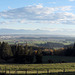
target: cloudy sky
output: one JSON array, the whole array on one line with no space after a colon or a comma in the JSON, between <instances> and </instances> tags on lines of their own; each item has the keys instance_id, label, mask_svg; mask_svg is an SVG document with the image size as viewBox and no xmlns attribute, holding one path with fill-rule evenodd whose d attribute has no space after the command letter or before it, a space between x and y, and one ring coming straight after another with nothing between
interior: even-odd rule
<instances>
[{"instance_id":1,"label":"cloudy sky","mask_svg":"<svg viewBox=\"0 0 75 75\"><path fill-rule=\"evenodd\" d=\"M75 30L75 0L0 0L0 29L4 28L13 29L28 29L32 30L39 29L53 31L63 32L63 31L72 34L70 33L74 34Z\"/></svg>"}]
</instances>

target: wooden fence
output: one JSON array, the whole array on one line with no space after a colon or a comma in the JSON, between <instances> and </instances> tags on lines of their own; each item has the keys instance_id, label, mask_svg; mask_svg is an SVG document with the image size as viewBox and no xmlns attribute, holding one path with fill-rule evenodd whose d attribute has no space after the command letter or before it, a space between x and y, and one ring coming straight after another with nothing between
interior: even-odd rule
<instances>
[{"instance_id":1,"label":"wooden fence","mask_svg":"<svg viewBox=\"0 0 75 75\"><path fill-rule=\"evenodd\" d=\"M45 71L41 70L37 70L39 69L35 70L31 70L31 71L26 69L22 71L23 70L19 71L21 70L16 70L16 67L14 71L13 69L13 71L9 69L8 71L5 66L5 70L2 70L0 67L0 75L12 75L10 74L16 75L20 75L18 74L23 75L21 74L26 75L30 75L34 74L37 75L45 73L46 75L50 75L51 71L49 69L43 70ZM63 74L64 75L65 71L65 69L59 71L56 73L62 72Z\"/></svg>"}]
</instances>

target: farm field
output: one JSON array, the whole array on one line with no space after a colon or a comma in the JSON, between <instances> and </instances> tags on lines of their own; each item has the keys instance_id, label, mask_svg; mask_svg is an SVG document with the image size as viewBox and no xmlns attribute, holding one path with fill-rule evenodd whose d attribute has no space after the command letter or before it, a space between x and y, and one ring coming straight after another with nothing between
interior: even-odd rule
<instances>
[{"instance_id":1,"label":"farm field","mask_svg":"<svg viewBox=\"0 0 75 75\"><path fill-rule=\"evenodd\" d=\"M33 36L22 35L18 36L20 35L12 35L6 36L7 35L3 36L0 36L0 41L4 41L9 43L10 44L20 43L23 44L27 42L29 46L30 44L30 46L33 45L40 44L44 44L48 42L57 43L61 43L65 45L69 45L73 43L74 43L75 39L71 37L53 37L49 35L50 36L37 35L38 36L31 35ZM10 37L12 38L9 38Z\"/></svg>"},{"instance_id":2,"label":"farm field","mask_svg":"<svg viewBox=\"0 0 75 75\"><path fill-rule=\"evenodd\" d=\"M69 63L74 62L75 62L75 57L69 56L43 56L42 59L43 63L48 63L48 61L49 59L53 61L54 63L58 63L63 61L67 63L67 62L71 62Z\"/></svg>"},{"instance_id":3,"label":"farm field","mask_svg":"<svg viewBox=\"0 0 75 75\"><path fill-rule=\"evenodd\" d=\"M49 39L51 40L37 40L33 39L35 40L25 39L19 39L21 40L16 39L4 40L1 39L1 41L4 41L9 43L10 44L15 44L16 40L18 44L19 43L23 44L27 42L28 44L28 45L32 46L36 44L44 44L48 42L57 43L61 43L65 45L69 45L75 42L69 41L64 42L62 39L62 41L54 40Z\"/></svg>"},{"instance_id":4,"label":"farm field","mask_svg":"<svg viewBox=\"0 0 75 75\"><path fill-rule=\"evenodd\" d=\"M75 74L74 72L75 72L75 63L52 63L52 64L0 64L0 71L2 73L5 72L5 69L7 74L9 74L9 69L11 74L17 73L17 74L21 74L22 75L22 74L25 74L27 72L27 74L31 75L32 74L32 75L36 75L38 69L38 73L39 75L48 75L46 73L52 73L52 74L49 75L57 75L59 71L60 75L62 75L63 72L65 72L66 73L66 75L69 75L69 74L67 74L67 73L74 73ZM54 74L53 73L54 73ZM73 74L72 75L73 75Z\"/></svg>"}]
</instances>

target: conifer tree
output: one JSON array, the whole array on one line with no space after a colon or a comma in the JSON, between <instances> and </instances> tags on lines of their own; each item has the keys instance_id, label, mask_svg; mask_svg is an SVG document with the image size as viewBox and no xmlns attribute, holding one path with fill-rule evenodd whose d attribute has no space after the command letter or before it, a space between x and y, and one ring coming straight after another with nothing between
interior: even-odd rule
<instances>
[{"instance_id":1,"label":"conifer tree","mask_svg":"<svg viewBox=\"0 0 75 75\"><path fill-rule=\"evenodd\" d=\"M16 53L15 54L15 58L14 62L19 63L24 63L25 62L24 57L25 59L24 54L24 47L23 46L18 44Z\"/></svg>"},{"instance_id":2,"label":"conifer tree","mask_svg":"<svg viewBox=\"0 0 75 75\"><path fill-rule=\"evenodd\" d=\"M39 48L37 52L36 59L36 63L42 63L42 50Z\"/></svg>"},{"instance_id":3,"label":"conifer tree","mask_svg":"<svg viewBox=\"0 0 75 75\"><path fill-rule=\"evenodd\" d=\"M33 50L31 46L30 48L28 58L29 62L32 63L33 63L34 57Z\"/></svg>"},{"instance_id":4,"label":"conifer tree","mask_svg":"<svg viewBox=\"0 0 75 75\"><path fill-rule=\"evenodd\" d=\"M75 48L75 44L74 42L73 48Z\"/></svg>"},{"instance_id":5,"label":"conifer tree","mask_svg":"<svg viewBox=\"0 0 75 75\"><path fill-rule=\"evenodd\" d=\"M12 49L13 56L15 56L17 51L17 45L11 45L11 49Z\"/></svg>"},{"instance_id":6,"label":"conifer tree","mask_svg":"<svg viewBox=\"0 0 75 75\"><path fill-rule=\"evenodd\" d=\"M12 53L10 45L8 45L8 43L3 42L1 46L1 52L2 56L1 54L2 58L4 58L5 59L10 57L13 56L13 53Z\"/></svg>"},{"instance_id":7,"label":"conifer tree","mask_svg":"<svg viewBox=\"0 0 75 75\"><path fill-rule=\"evenodd\" d=\"M30 47L29 54L30 55L34 54L33 53L32 47Z\"/></svg>"},{"instance_id":8,"label":"conifer tree","mask_svg":"<svg viewBox=\"0 0 75 75\"><path fill-rule=\"evenodd\" d=\"M0 43L0 58L1 56L1 41Z\"/></svg>"},{"instance_id":9,"label":"conifer tree","mask_svg":"<svg viewBox=\"0 0 75 75\"><path fill-rule=\"evenodd\" d=\"M25 46L24 53L26 55L28 55L28 47L27 42Z\"/></svg>"},{"instance_id":10,"label":"conifer tree","mask_svg":"<svg viewBox=\"0 0 75 75\"><path fill-rule=\"evenodd\" d=\"M17 53L15 54L19 55L23 55L24 53L24 49L22 45L18 45L17 48Z\"/></svg>"}]
</instances>

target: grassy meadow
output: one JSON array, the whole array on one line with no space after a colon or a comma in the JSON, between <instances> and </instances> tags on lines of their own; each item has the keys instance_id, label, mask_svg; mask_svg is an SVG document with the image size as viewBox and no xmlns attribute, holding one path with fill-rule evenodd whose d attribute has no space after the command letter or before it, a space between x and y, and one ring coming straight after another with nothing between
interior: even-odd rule
<instances>
[{"instance_id":1,"label":"grassy meadow","mask_svg":"<svg viewBox=\"0 0 75 75\"><path fill-rule=\"evenodd\" d=\"M59 73L62 72L60 73L64 72L68 73L66 72L73 72L74 74L75 70L75 63L53 63L51 64L0 64L0 72L3 72L1 73L5 72L5 67L6 69L6 73L9 74L9 69L10 71L10 73L13 74L15 73L20 74L25 74L27 71L27 74L36 74L37 72L38 69L38 74L40 75L44 74L43 75L45 74L46 75L47 72L51 73L55 73L55 75L59 72Z\"/></svg>"},{"instance_id":2,"label":"grassy meadow","mask_svg":"<svg viewBox=\"0 0 75 75\"><path fill-rule=\"evenodd\" d=\"M68 62L73 63L71 62L75 62L75 57L69 56L43 56L42 60L43 62L44 63L48 63L48 59L52 60L54 63L58 63L63 61L67 63Z\"/></svg>"},{"instance_id":3,"label":"grassy meadow","mask_svg":"<svg viewBox=\"0 0 75 75\"><path fill-rule=\"evenodd\" d=\"M25 75L27 71L27 75L36 75L38 70L38 75L47 75L48 72L50 75L58 75L58 73L61 75L62 75L64 71L66 74L64 75L75 75L74 71L75 73L75 57L71 57L61 56L43 56L43 60L44 64L0 64L0 71L1 73L5 73L5 68L6 70L6 72L8 75L10 70L10 73L14 75L16 72L16 75L18 74L19 75L21 74L22 75L22 74ZM50 59L55 63L48 63L48 64L44 62L47 62L49 58ZM57 63L60 61L65 61L65 63Z\"/></svg>"}]
</instances>

